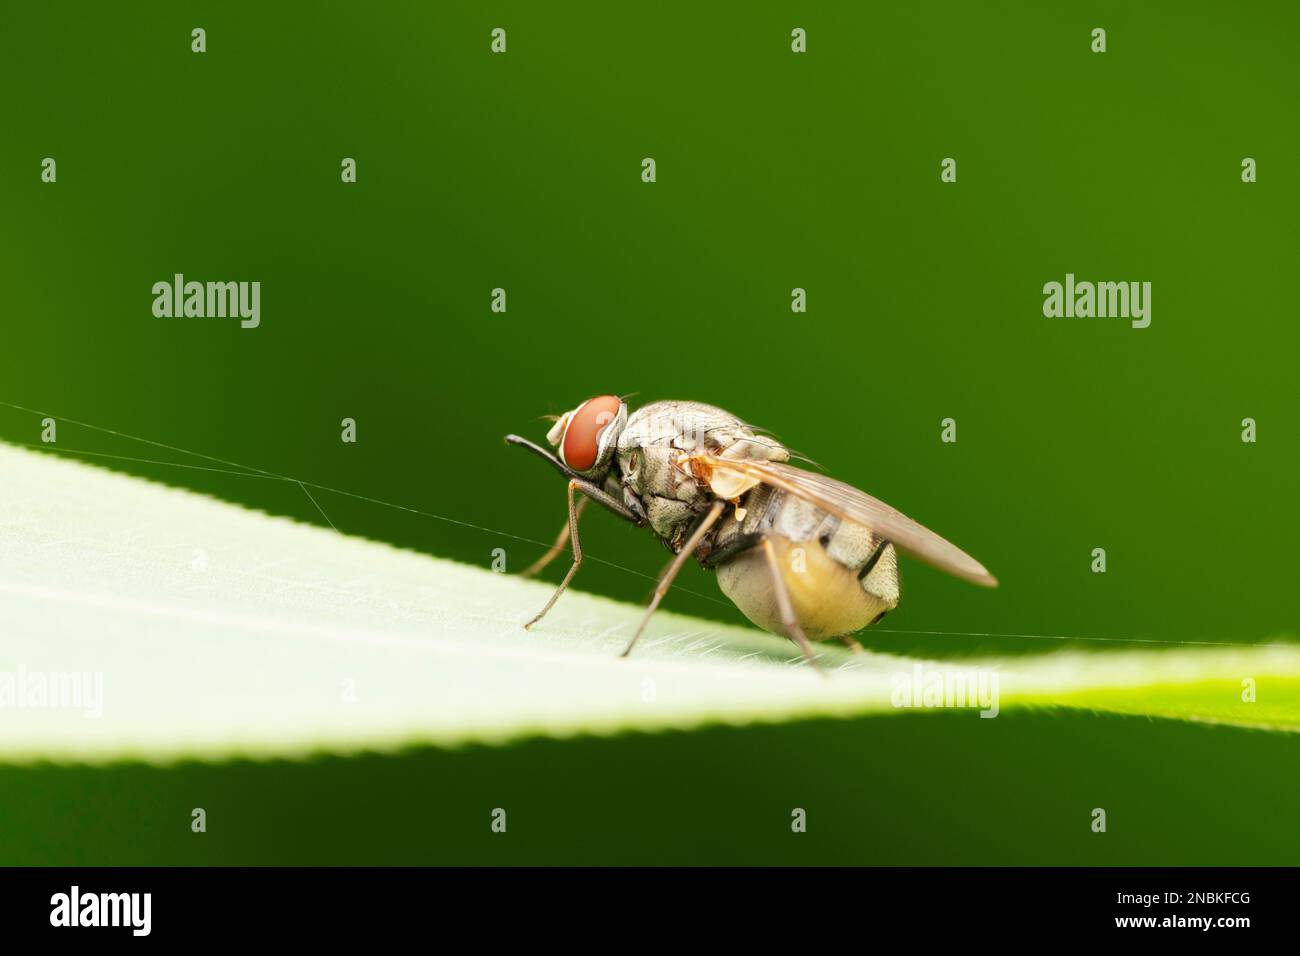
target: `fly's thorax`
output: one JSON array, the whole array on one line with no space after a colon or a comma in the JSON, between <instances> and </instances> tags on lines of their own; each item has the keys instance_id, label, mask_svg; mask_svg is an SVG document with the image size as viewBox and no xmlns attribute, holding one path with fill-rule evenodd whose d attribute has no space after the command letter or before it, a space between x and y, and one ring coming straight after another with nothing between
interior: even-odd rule
<instances>
[{"instance_id":1,"label":"fly's thorax","mask_svg":"<svg viewBox=\"0 0 1300 956\"><path fill-rule=\"evenodd\" d=\"M672 547L684 534L697 515L707 509L710 497L689 474L676 467L674 461L680 453L665 445L619 449L618 460L623 498L633 510L644 515L651 529Z\"/></svg>"},{"instance_id":2,"label":"fly's thorax","mask_svg":"<svg viewBox=\"0 0 1300 956\"><path fill-rule=\"evenodd\" d=\"M665 447L686 454L706 453L730 458L784 461L789 459L789 451L774 439L760 434L751 426L727 411L702 403L678 401L663 401L648 404L630 415L620 435L618 444L620 455L635 448Z\"/></svg>"},{"instance_id":3,"label":"fly's thorax","mask_svg":"<svg viewBox=\"0 0 1300 956\"><path fill-rule=\"evenodd\" d=\"M703 453L739 459L787 460L790 454L780 443L761 435L735 415L713 406L694 402L665 401L648 404L630 415L619 436L617 458L623 481L625 498L635 498L655 532L671 542L681 536L682 530L706 510L714 495L682 465L686 456Z\"/></svg>"}]
</instances>

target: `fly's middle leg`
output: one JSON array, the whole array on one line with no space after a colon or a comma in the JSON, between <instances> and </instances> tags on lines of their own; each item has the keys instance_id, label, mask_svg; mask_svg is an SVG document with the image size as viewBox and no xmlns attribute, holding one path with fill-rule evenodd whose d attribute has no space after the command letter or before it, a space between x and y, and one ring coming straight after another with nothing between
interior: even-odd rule
<instances>
[{"instance_id":1,"label":"fly's middle leg","mask_svg":"<svg viewBox=\"0 0 1300 956\"><path fill-rule=\"evenodd\" d=\"M660 570L655 577L656 583L655 588L653 588L646 594L645 599L647 602L653 599L654 591L662 581L675 561L675 556L667 561Z\"/></svg>"},{"instance_id":2,"label":"fly's middle leg","mask_svg":"<svg viewBox=\"0 0 1300 956\"><path fill-rule=\"evenodd\" d=\"M651 601L644 614L633 636L621 656L625 657L629 655L681 568L694 552L709 530L721 515L726 506L726 502L716 499L710 509L696 527L668 568L661 577Z\"/></svg>"}]
</instances>

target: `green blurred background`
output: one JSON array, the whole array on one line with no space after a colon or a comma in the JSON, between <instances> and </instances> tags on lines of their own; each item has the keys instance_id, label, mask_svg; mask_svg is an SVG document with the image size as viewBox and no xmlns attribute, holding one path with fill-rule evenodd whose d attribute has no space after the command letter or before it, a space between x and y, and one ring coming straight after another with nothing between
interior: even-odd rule
<instances>
[{"instance_id":1,"label":"green blurred background","mask_svg":"<svg viewBox=\"0 0 1300 956\"><path fill-rule=\"evenodd\" d=\"M431 518L326 491L316 496L340 530L486 566L499 546L517 571L539 554L564 519L563 482L500 438L512 430L540 439L552 414L602 391L708 401L732 410L967 548L1003 581L990 593L907 563L903 604L867 646L935 656L1045 652L1074 642L1104 652L1129 640L1263 642L1296 632L1290 541L1298 540L1294 295L1285 292L1297 255L1297 8L1287 3L893 5L667 2L647 8L571 3L152 3L111 6L62 3L0 6L0 81L8 103L0 145L1 400L59 418L59 449L202 464L200 460L72 424L73 419L441 516ZM0 813L29 834L9 844L13 861L184 861L147 823L109 837L86 806L104 796L149 807L196 774L262 787L326 781L343 805L332 825L346 831L375 807L345 797L369 773L400 774L418 791L465 768L527 785L537 753L620 792L658 767L695 802L711 799L706 767L740 748L734 771L760 788L797 758L826 797L867 800L861 830L827 858L839 862L979 862L948 851L972 827L1003 826L993 862L1105 862L1095 851L1026 824L1025 805L930 791L928 812L899 781L872 797L874 783L956 755L951 717L849 721L282 766L147 770L9 770ZM1113 861L1260 862L1298 856L1283 807L1196 762L1198 752L1249 755L1281 786L1296 787L1295 744L1241 731L1062 716L1007 719L963 757L1052 817L1096 807L1095 789L1133 790L1167 821ZM649 536L594 513L585 526L582 589L641 601L665 554ZM155 319L150 286L180 271L189 279L262 281L262 326L244 331L234 319ZM1080 279L1151 281L1153 323L1043 317L1041 287L1070 271ZM314 505L289 483L119 460L113 466L320 524ZM752 858L681 832L652 787L636 790L655 814L627 807L623 835L712 863ZM257 804L243 801L241 835L215 862L319 861L310 839L259 840ZM668 601L678 611L741 622L705 572L691 567ZM353 834L334 862L470 860L472 851L384 852ZM1201 799L1246 819L1207 836L1181 787L1190 773ZM0 404L0 440L39 444L41 416ZM843 794L829 784L847 761L861 787ZM527 860L572 859L558 840ZM768 845L752 859L815 858ZM508 30L508 53L490 54L490 30ZM355 446L339 441L341 418L359 422ZM507 289L508 313L489 311L492 288ZM939 442L942 418L957 420L958 443ZM942 158L958 160L958 182L940 183ZM807 30L808 53L790 52L791 28ZM358 183L340 182L342 158L357 159ZM808 313L790 312L792 288L807 289ZM39 181L45 156L58 160L58 183ZM1258 420L1258 443L1240 441L1242 418ZM1108 52L1090 52L1092 28L1108 30ZM1094 547L1107 549L1108 573L1090 573ZM207 30L207 53L190 52L191 28ZM1245 156L1258 160L1259 182L1240 182ZM641 182L642 158L656 159L658 182ZM1168 753L1135 779L1133 764ZM85 839L51 846L71 826Z\"/></svg>"}]
</instances>

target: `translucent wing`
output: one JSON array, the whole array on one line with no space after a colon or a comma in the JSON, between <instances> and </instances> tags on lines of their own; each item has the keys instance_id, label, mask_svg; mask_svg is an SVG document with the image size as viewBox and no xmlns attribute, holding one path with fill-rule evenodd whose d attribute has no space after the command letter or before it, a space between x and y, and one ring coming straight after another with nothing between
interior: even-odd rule
<instances>
[{"instance_id":1,"label":"translucent wing","mask_svg":"<svg viewBox=\"0 0 1300 956\"><path fill-rule=\"evenodd\" d=\"M865 526L893 542L896 548L945 572L984 587L996 587L998 582L979 562L948 541L879 500L845 483L782 462L728 459L709 455L691 456L703 466L706 480L716 472L730 479L719 483L734 486L739 479L746 485L761 483L796 496L843 520Z\"/></svg>"}]
</instances>

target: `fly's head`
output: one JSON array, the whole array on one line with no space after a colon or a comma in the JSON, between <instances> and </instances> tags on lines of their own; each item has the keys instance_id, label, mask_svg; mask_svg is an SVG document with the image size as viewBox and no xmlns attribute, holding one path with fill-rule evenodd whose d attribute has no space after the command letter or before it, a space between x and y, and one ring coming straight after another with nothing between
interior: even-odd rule
<instances>
[{"instance_id":1,"label":"fly's head","mask_svg":"<svg viewBox=\"0 0 1300 956\"><path fill-rule=\"evenodd\" d=\"M547 440L555 448L561 461L572 470L589 478L599 478L608 472L615 455L619 437L626 426L628 414L626 405L618 396L602 395L590 399L560 417L547 434Z\"/></svg>"}]
</instances>

